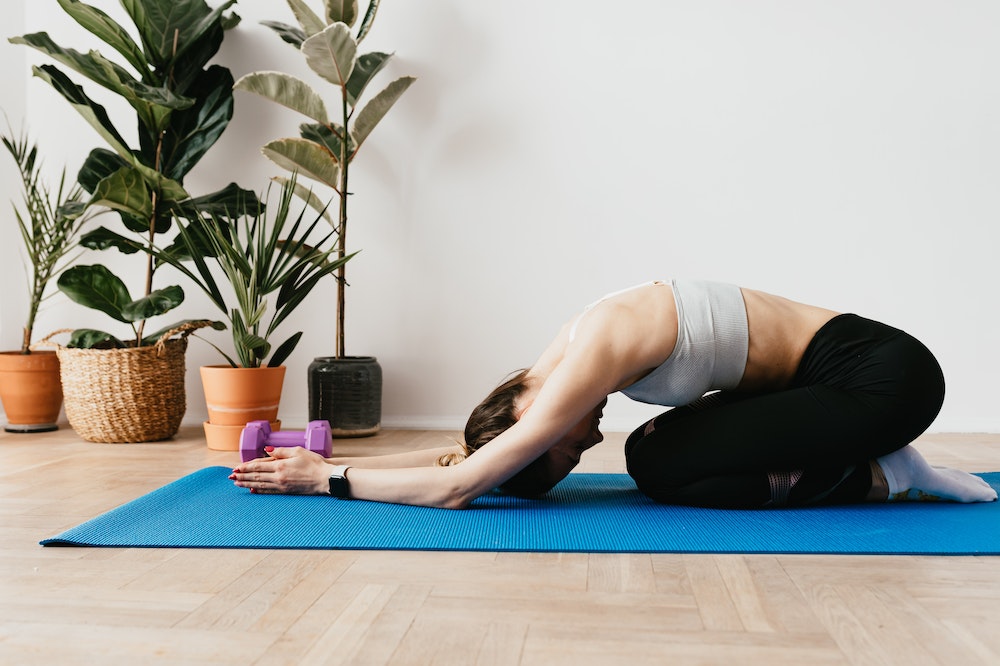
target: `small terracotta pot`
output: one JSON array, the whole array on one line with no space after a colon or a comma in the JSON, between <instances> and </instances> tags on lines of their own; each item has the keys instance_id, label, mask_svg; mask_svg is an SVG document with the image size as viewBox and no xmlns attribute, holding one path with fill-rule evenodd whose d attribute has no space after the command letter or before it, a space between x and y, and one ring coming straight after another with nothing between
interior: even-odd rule
<instances>
[{"instance_id":1,"label":"small terracotta pot","mask_svg":"<svg viewBox=\"0 0 1000 666\"><path fill-rule=\"evenodd\" d=\"M240 437L245 425L216 425L207 421L203 423L205 432L207 445L209 449L220 451L239 451L240 447ZM272 432L280 431L281 420L269 422Z\"/></svg>"},{"instance_id":2,"label":"small terracotta pot","mask_svg":"<svg viewBox=\"0 0 1000 666\"><path fill-rule=\"evenodd\" d=\"M247 422L257 420L276 421L286 367L237 368L221 366L201 366L201 374L210 424L216 425L236 425L242 428Z\"/></svg>"},{"instance_id":3,"label":"small terracotta pot","mask_svg":"<svg viewBox=\"0 0 1000 666\"><path fill-rule=\"evenodd\" d=\"M55 430L63 399L60 377L60 364L55 351L38 351L23 355L19 351L0 352L0 396L8 422L4 429L10 432L43 432Z\"/></svg>"}]
</instances>

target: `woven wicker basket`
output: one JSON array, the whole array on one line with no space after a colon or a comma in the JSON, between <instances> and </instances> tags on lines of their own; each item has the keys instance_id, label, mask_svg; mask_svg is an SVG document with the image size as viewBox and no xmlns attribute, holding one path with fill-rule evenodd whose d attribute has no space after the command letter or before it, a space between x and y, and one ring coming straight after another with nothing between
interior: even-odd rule
<instances>
[{"instance_id":1,"label":"woven wicker basket","mask_svg":"<svg viewBox=\"0 0 1000 666\"><path fill-rule=\"evenodd\" d=\"M80 349L57 346L64 397L64 408L71 427L85 440L93 442L145 442L166 439L176 434L186 410L185 371L185 354L188 335L208 323L191 322L166 333L155 345L136 348L112 349Z\"/></svg>"}]
</instances>

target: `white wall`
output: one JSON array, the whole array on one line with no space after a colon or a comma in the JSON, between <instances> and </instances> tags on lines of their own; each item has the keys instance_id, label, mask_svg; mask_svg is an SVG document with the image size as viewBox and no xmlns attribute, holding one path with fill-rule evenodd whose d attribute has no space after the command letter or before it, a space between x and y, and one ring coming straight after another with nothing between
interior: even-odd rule
<instances>
[{"instance_id":1,"label":"white wall","mask_svg":"<svg viewBox=\"0 0 1000 666\"><path fill-rule=\"evenodd\" d=\"M508 371L531 363L563 321L600 294L647 279L680 276L726 280L886 321L914 332L938 354L949 381L948 398L934 430L1000 431L994 389L1000 358L995 340L1000 158L1000 40L996 39L1000 5L992 0L770 0L708 0L633 3L630 15L593 0L386 2L365 48L398 54L383 80L408 73L420 77L354 161L350 246L363 251L349 267L348 353L377 355L385 371L384 423L389 426L460 428L469 410ZM207 192L232 180L257 190L279 171L257 153L260 143L295 133L300 118L240 92L234 123L186 183L193 193ZM26 98L6 94L2 106L13 119L26 114L52 160L64 159L74 171L98 138L47 85L29 76L20 47L1 44L0 77L7 90L27 89ZM257 22L266 19L293 21L285 3L242 0L237 7L245 22L228 38L219 59L238 75L261 68L308 74L297 53ZM306 417L305 369L312 357L332 352L332 282L285 330L308 330L290 365L281 412L287 424L301 425ZM95 45L48 0L24 5L24 31L48 29L59 44L84 49ZM189 350L189 422L198 422L205 414L196 366L218 361L210 347L195 340ZM39 331L108 323L59 298L40 321ZM622 399L607 409L606 430L626 430L651 412ZM9 318L19 294L3 290L2 346L16 345L19 322ZM183 316L213 314L191 287ZM20 270L5 260L0 270L5 286L21 278ZM12 225L2 226L4 253L15 238ZM119 17L118 3L93 2Z\"/></svg>"},{"instance_id":2,"label":"white wall","mask_svg":"<svg viewBox=\"0 0 1000 666\"><path fill-rule=\"evenodd\" d=\"M27 311L26 298L16 298L14 289L26 284L18 250L20 239L16 220L9 202L20 199L19 179L17 170L5 147L0 144L0 279L3 285L0 298L0 349L20 348L21 330ZM27 84L24 74L26 59L24 49L15 48L3 39L0 45L0 90L4 91L0 101L0 110L6 117L0 119L0 131L6 136L18 136L26 108L25 99ZM24 6L20 1L6 8L7 25L14 30L24 25Z\"/></svg>"}]
</instances>

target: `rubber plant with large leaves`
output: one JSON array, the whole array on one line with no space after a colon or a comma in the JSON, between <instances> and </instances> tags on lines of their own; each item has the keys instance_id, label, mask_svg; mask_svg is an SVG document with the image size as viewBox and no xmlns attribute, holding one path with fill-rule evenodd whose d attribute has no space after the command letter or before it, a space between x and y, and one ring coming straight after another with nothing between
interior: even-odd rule
<instances>
[{"instance_id":1,"label":"rubber plant with large leaves","mask_svg":"<svg viewBox=\"0 0 1000 666\"><path fill-rule=\"evenodd\" d=\"M246 75L236 82L236 89L257 94L302 114L312 121L301 125L299 137L278 139L265 144L262 149L263 154L283 168L332 188L339 196L339 214L337 224L341 259L346 255L349 166L372 131L415 79L409 75L395 79L362 106L361 98L369 84L391 58L391 54L380 52L358 54L359 45L371 29L379 4L378 0L371 0L362 18L356 0L325 0L323 15L319 15L301 0L287 0L299 26L294 26L278 22L264 22L284 40L300 50L309 68L337 89L338 97L333 121L321 94L297 77L282 72L257 72ZM344 321L345 317L345 273L342 264L338 274L336 337L336 357L345 357Z\"/></svg>"},{"instance_id":2,"label":"rubber plant with large leaves","mask_svg":"<svg viewBox=\"0 0 1000 666\"><path fill-rule=\"evenodd\" d=\"M213 9L202 0L121 0L122 6L134 26L138 44L125 28L100 9L75 0L57 0L60 7L74 20L119 56L114 61L98 50L83 52L59 46L44 31L11 38L10 42L35 48L70 70L118 96L134 112L139 146L130 146L105 110L61 69L49 64L33 67L33 74L51 85L93 127L109 147L93 149L79 172L78 181L91 196L87 205L117 210L124 227L124 234L101 226L83 235L81 245L94 250L115 249L125 253L145 255L145 271L141 297L133 297L125 283L104 265L77 265L63 272L57 287L77 303L99 310L132 328L129 342L109 333L88 329L75 330L70 340L70 347L115 347L148 345L179 324L171 324L152 334L145 331L146 320L172 310L185 299L179 284L154 289L154 275L161 262L155 261L152 251L159 235L173 231L175 219L187 220L193 235L208 218L231 218L259 209L256 195L233 184L211 194L192 197L183 186L184 178L220 137L233 115L232 74L226 67L208 64L220 48L225 30L239 23L239 16L225 13L236 1L230 0ZM173 243L167 251L180 255L186 251L185 243Z\"/></svg>"}]
</instances>

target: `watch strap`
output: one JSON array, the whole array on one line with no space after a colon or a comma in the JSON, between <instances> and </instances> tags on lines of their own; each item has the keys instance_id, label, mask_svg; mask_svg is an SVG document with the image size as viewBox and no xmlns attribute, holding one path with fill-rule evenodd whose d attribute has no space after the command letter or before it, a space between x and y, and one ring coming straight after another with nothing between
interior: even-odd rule
<instances>
[{"instance_id":1,"label":"watch strap","mask_svg":"<svg viewBox=\"0 0 1000 666\"><path fill-rule=\"evenodd\" d=\"M347 471L350 467L346 465L337 465L332 468L329 477L329 495L344 499L349 498L349 487L346 475Z\"/></svg>"}]
</instances>

